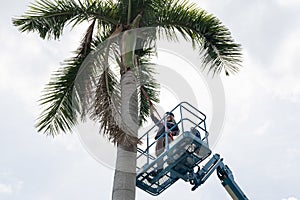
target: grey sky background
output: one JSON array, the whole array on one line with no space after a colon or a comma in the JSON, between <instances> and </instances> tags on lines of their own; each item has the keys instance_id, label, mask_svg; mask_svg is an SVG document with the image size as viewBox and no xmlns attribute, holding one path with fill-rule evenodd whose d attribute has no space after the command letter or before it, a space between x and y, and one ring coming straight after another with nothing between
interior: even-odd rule
<instances>
[{"instance_id":1,"label":"grey sky background","mask_svg":"<svg viewBox=\"0 0 300 200\"><path fill-rule=\"evenodd\" d=\"M211 0L195 1L199 6L216 15L231 31L236 41L242 44L244 53L243 69L236 75L222 78L226 96L226 118L222 135L214 150L221 155L232 170L236 180L250 199L264 199L295 200L300 199L300 189L298 168L300 167L300 141L299 136L300 126L297 122L300 117L300 72L298 51L300 47L300 23L300 0L285 0L247 1L227 0L221 1ZM20 34L11 23L11 18L21 14L26 10L29 0L23 1L8 1L1 7L0 56L0 125L0 199L7 200L21 199L26 200L82 200L111 199L113 171L94 160L81 144L76 134L59 136L53 139L37 133L34 127L35 119L39 113L37 101L45 84L49 81L50 75L64 59L71 56L71 51L76 50L83 31L79 28L71 32L67 31L60 41L43 41L35 34ZM214 174L206 183L194 192L190 191L191 186L181 181L175 184L158 197L153 197L137 188L137 200L156 199L178 199L182 198L191 200L202 199L231 199Z\"/></svg>"}]
</instances>

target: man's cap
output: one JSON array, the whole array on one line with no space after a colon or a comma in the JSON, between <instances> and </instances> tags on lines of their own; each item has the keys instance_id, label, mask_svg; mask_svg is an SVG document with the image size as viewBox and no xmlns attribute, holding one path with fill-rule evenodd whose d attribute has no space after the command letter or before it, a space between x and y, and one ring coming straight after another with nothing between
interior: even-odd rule
<instances>
[{"instance_id":1,"label":"man's cap","mask_svg":"<svg viewBox=\"0 0 300 200\"><path fill-rule=\"evenodd\" d=\"M174 117L174 114L171 112L166 112L167 115L170 115Z\"/></svg>"}]
</instances>

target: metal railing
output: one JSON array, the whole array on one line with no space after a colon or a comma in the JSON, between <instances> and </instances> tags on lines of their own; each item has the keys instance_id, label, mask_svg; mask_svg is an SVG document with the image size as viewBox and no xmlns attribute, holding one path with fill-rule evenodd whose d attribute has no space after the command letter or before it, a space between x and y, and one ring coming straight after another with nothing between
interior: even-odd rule
<instances>
[{"instance_id":1,"label":"metal railing","mask_svg":"<svg viewBox=\"0 0 300 200\"><path fill-rule=\"evenodd\" d=\"M154 136L156 135L157 131L155 128L159 126L160 123L164 124L166 121L167 114L164 115L161 120L160 120L141 136L140 139L143 144L138 147L137 152L138 150L137 161L137 170L138 170L146 165L152 164L150 163L157 158L155 154L155 148L157 141L158 141L164 138L165 146L164 144L165 151L168 151L173 142L168 142L169 138L168 136L177 125L180 131L179 135L186 132L191 132L189 133L194 134L198 137L208 146L208 133L206 129L206 115L193 106L187 102L181 102L174 108L170 112L174 113L175 117L179 115L179 120L174 126L170 128L164 133L156 140L154 140Z\"/></svg>"}]
</instances>

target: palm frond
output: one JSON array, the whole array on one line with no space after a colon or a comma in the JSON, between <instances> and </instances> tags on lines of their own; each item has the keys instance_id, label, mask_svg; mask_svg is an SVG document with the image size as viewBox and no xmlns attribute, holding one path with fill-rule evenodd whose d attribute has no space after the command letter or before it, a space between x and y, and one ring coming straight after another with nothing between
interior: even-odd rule
<instances>
[{"instance_id":1,"label":"palm frond","mask_svg":"<svg viewBox=\"0 0 300 200\"><path fill-rule=\"evenodd\" d=\"M85 56L85 60L82 64L77 76L76 79L75 89L78 94L80 108L79 112L83 121L86 119L87 115L90 115L93 110L91 106L95 100L95 88L97 87L99 78L103 72L109 67L106 63L105 58L105 53L108 39L111 35L115 27L111 27L110 29L105 28L94 37L90 44L92 50L89 54Z\"/></svg>"},{"instance_id":2,"label":"palm frond","mask_svg":"<svg viewBox=\"0 0 300 200\"><path fill-rule=\"evenodd\" d=\"M78 70L80 67L79 60L77 64L75 62L66 66L54 73L52 78L45 89L45 93L40 100L40 104L45 107L44 108L42 113L38 119L36 126L39 132L43 131L45 133L53 136L57 134L61 131L65 132L70 130L77 122L76 111L79 106L75 104L73 92L74 83Z\"/></svg>"},{"instance_id":3,"label":"palm frond","mask_svg":"<svg viewBox=\"0 0 300 200\"><path fill-rule=\"evenodd\" d=\"M154 76L155 72L153 67L154 65L151 61L151 56L152 58L154 52L150 49L146 49L142 51L139 51L138 62L138 73L139 89L138 93L139 97L139 126L140 126L146 121L146 117L150 116L149 115L150 105L152 103L158 103L159 101L158 97L159 95L159 85L153 76Z\"/></svg>"},{"instance_id":4,"label":"palm frond","mask_svg":"<svg viewBox=\"0 0 300 200\"><path fill-rule=\"evenodd\" d=\"M38 119L36 126L39 132L43 131L47 134L52 135L56 135L61 131L65 132L70 130L77 122L77 117L76 112L79 108L79 103L78 94L74 93L75 89L74 84L80 68L85 58L91 50L92 38L95 20L88 28L84 38L83 38L80 46L76 52L76 56L70 59L65 61L64 66L54 73L49 83L44 90L44 94L40 100L40 104L45 108L42 113Z\"/></svg>"},{"instance_id":5,"label":"palm frond","mask_svg":"<svg viewBox=\"0 0 300 200\"><path fill-rule=\"evenodd\" d=\"M94 104L94 108L92 118L100 123L100 132L107 136L109 140L115 144L120 144L127 145L140 143L139 142L138 138L132 136L124 131L128 129L122 126L122 122L119 105L120 93L118 86L118 82L117 82L109 69L106 69L100 77L98 82Z\"/></svg>"},{"instance_id":6,"label":"palm frond","mask_svg":"<svg viewBox=\"0 0 300 200\"><path fill-rule=\"evenodd\" d=\"M115 59L120 57L119 46L119 36L114 37L116 31L119 27L115 27L115 31L111 31L104 36L107 36L104 42L105 37L103 36L96 37L94 45L95 49L86 59L85 63L83 63L75 86L78 93L78 99L80 99L79 107L80 106L79 112L84 120L87 115L91 120L99 122L100 126L100 133L104 134L111 142L120 144L129 145L139 143L138 137L130 136L134 134L128 134L128 129L123 122L121 115L121 110L120 81L115 73L117 69L120 70L118 61ZM116 69L113 71L115 65Z\"/></svg>"},{"instance_id":7,"label":"palm frond","mask_svg":"<svg viewBox=\"0 0 300 200\"><path fill-rule=\"evenodd\" d=\"M90 112L91 119L100 123L100 133L104 134L109 140L115 144L131 145L139 143L138 138L133 136L127 132L129 130L123 122L121 115L121 98L120 83L116 75L110 68L112 65L109 67L103 67L103 71L99 77L95 77L97 84L95 85L96 89L91 101L92 102ZM98 66L102 65L106 66L108 62L107 57L101 60L97 59ZM116 52L113 52L111 46L107 46L108 49L107 53L113 54ZM113 58L113 56L109 56L109 58Z\"/></svg>"},{"instance_id":8,"label":"palm frond","mask_svg":"<svg viewBox=\"0 0 300 200\"><path fill-rule=\"evenodd\" d=\"M176 38L179 32L186 40L190 40L195 48L196 45L200 50L200 55L203 57L204 67L209 67L209 71L214 74L219 73L223 70L227 73L234 73L238 71L241 61L241 48L239 44L235 43L229 30L214 16L199 8L195 4L191 4L186 0L169 0L165 1L161 0L155 0L154 7L155 14L152 16L157 20L148 20L153 23L146 24L149 26L157 26L161 29L160 33L164 32L168 39Z\"/></svg>"},{"instance_id":9,"label":"palm frond","mask_svg":"<svg viewBox=\"0 0 300 200\"><path fill-rule=\"evenodd\" d=\"M117 8L115 4L111 1L107 1L103 2L95 1L94 2L86 1L82 4L80 1L72 0L40 0L30 5L29 10L23 15L19 17L13 18L13 24L18 27L20 31L25 32L25 31L32 32L38 32L41 38L46 38L50 39L52 38L57 39L61 36L66 25L73 22L73 26L84 21L91 19L98 19L102 24L102 26L109 25L117 25Z\"/></svg>"}]
</instances>

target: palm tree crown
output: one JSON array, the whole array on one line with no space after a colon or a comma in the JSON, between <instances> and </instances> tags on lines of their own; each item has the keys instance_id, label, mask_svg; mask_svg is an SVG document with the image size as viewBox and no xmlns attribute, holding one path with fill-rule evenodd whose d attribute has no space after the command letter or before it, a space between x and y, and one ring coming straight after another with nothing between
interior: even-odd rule
<instances>
[{"instance_id":1,"label":"palm tree crown","mask_svg":"<svg viewBox=\"0 0 300 200\"><path fill-rule=\"evenodd\" d=\"M169 39L175 40L179 32L185 39L190 40L194 47L200 50L200 54L204 59L204 66L209 68L209 71L215 74L223 71L227 74L237 72L241 59L240 45L234 42L229 31L217 18L185 0L127 0L117 1L109 0L105 1L89 0L82 1L70 0L41 0L30 5L29 10L23 15L13 19L13 23L23 32L27 31L39 33L41 38L54 39L60 38L66 25L70 25L75 26L85 21L91 22L78 49L75 56L65 61L64 66L55 73L46 88L43 96L41 100L41 104L48 105L39 118L37 125L39 131L43 131L48 134L52 135L56 135L60 130L64 132L69 130L77 123L77 118L73 108L77 108L72 101L72 92L74 88L74 84L78 71L86 56L95 49L115 32L123 32L133 28L132 22L140 15L140 19L136 27L157 27L157 33L166 35ZM145 98L141 98L144 100L141 107L140 118L142 122L148 114L149 106L145 105ZM153 81L148 88L144 85L152 101L157 101L155 94ZM112 136L114 142L120 141ZM109 129L106 129L107 133L110 133ZM103 112L99 114L108 114Z\"/></svg>"},{"instance_id":2,"label":"palm tree crown","mask_svg":"<svg viewBox=\"0 0 300 200\"><path fill-rule=\"evenodd\" d=\"M137 134L137 129L146 119L149 114L150 102L158 102L158 85L153 77L153 69L150 64L150 59L155 51L155 43L158 36L165 36L169 39L176 41L179 34L191 42L194 48L198 49L203 60L203 66L214 75L223 72L227 74L237 72L241 62L241 50L240 45L234 42L229 31L217 18L185 0L38 0L29 6L29 10L23 15L13 19L13 24L18 27L21 32L37 32L42 39L59 39L63 33L65 27L69 25L73 27L85 22L90 23L74 56L66 60L61 68L56 71L47 85L40 101L43 111L39 117L36 125L39 131L54 136L61 132L70 131L80 118L84 119L87 115L100 123L100 129L114 143L118 144L118 151L113 194L113 200L120 199L134 199L135 193L135 177L136 147L139 142ZM100 61L95 66L83 68L89 55L95 55ZM130 129L122 121L128 120L125 116L126 112L132 116L133 124ZM138 31L133 31L142 27L152 27L151 31L140 36ZM113 69L115 65L111 65L113 59L120 72L118 76ZM129 156L126 152L133 153ZM121 112L120 118L117 112Z\"/></svg>"}]
</instances>

